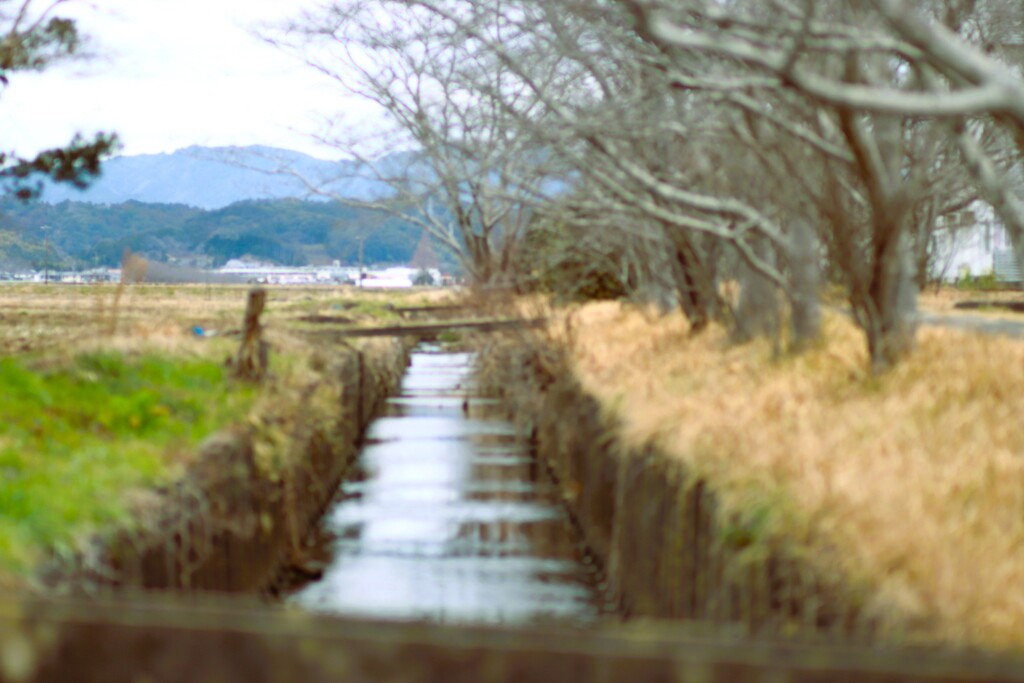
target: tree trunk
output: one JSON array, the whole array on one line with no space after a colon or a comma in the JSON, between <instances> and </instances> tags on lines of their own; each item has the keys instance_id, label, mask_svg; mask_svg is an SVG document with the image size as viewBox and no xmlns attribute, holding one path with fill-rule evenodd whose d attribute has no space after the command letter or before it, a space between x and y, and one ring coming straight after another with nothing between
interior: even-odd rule
<instances>
[{"instance_id":1,"label":"tree trunk","mask_svg":"<svg viewBox=\"0 0 1024 683\"><path fill-rule=\"evenodd\" d=\"M491 254L490 246L486 238L472 233L466 233L465 237L467 257L464 265L474 284L484 286L492 284L496 274L495 266Z\"/></svg>"},{"instance_id":2,"label":"tree trunk","mask_svg":"<svg viewBox=\"0 0 1024 683\"><path fill-rule=\"evenodd\" d=\"M262 326L259 321L265 307L267 291L261 288L253 288L249 293L243 327L243 335L242 342L236 356L232 359L233 375L239 379L256 382L262 381L268 369L269 353L269 348L267 344L262 338Z\"/></svg>"},{"instance_id":3,"label":"tree trunk","mask_svg":"<svg viewBox=\"0 0 1024 683\"><path fill-rule=\"evenodd\" d=\"M787 251L790 273L790 289L789 296L791 311L791 329L792 337L791 350L799 352L809 347L821 338L820 283L820 269L821 253L817 234L805 220L799 219L793 223Z\"/></svg>"},{"instance_id":4,"label":"tree trunk","mask_svg":"<svg viewBox=\"0 0 1024 683\"><path fill-rule=\"evenodd\" d=\"M775 285L763 275L742 261L738 278L740 286L740 296L737 304L732 338L735 343L744 343L758 336L771 336L777 340L779 328L779 303ZM759 241L754 248L760 258L768 260L768 250L763 241Z\"/></svg>"},{"instance_id":5,"label":"tree trunk","mask_svg":"<svg viewBox=\"0 0 1024 683\"><path fill-rule=\"evenodd\" d=\"M909 353L913 347L916 330L916 307L917 289L914 278L912 257L905 231L901 231L896 239L880 244L875 256L875 272L866 299L860 302L857 313L858 321L866 333L872 370L877 373L885 371Z\"/></svg>"},{"instance_id":6,"label":"tree trunk","mask_svg":"<svg viewBox=\"0 0 1024 683\"><path fill-rule=\"evenodd\" d=\"M714 289L714 283L706 264L702 262L693 244L684 236L677 233L673 241L675 245L676 277L676 284L679 303L691 326L692 332L698 332L706 327L717 313L718 296Z\"/></svg>"},{"instance_id":7,"label":"tree trunk","mask_svg":"<svg viewBox=\"0 0 1024 683\"><path fill-rule=\"evenodd\" d=\"M934 202L927 202L926 206L920 207L913 213L914 227L913 252L915 268L915 280L918 290L924 289L932 282L934 266L934 253L931 247L930 241L934 232L934 227L936 220Z\"/></svg>"}]
</instances>

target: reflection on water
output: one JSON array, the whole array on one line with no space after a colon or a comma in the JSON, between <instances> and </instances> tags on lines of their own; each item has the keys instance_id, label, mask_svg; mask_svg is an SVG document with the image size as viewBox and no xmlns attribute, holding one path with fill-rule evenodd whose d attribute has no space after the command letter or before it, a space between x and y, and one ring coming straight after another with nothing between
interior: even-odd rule
<instances>
[{"instance_id":1,"label":"reflection on water","mask_svg":"<svg viewBox=\"0 0 1024 683\"><path fill-rule=\"evenodd\" d=\"M338 501L325 518L333 558L322 579L293 595L292 602L311 609L351 615L464 622L521 622L552 619L589 619L599 614L593 573L582 560L572 530L551 483L540 472L526 445L509 422L497 416L493 401L475 394L469 354L440 353L425 347L413 357L399 396L390 399L387 414L372 424L354 475L342 487Z\"/></svg>"}]
</instances>

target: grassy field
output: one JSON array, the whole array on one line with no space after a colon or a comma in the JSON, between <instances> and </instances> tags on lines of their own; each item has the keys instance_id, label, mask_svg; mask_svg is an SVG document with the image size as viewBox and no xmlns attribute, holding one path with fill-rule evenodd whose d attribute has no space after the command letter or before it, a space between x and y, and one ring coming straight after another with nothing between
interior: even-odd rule
<instances>
[{"instance_id":1,"label":"grassy field","mask_svg":"<svg viewBox=\"0 0 1024 683\"><path fill-rule=\"evenodd\" d=\"M871 375L862 335L839 313L826 317L827 343L798 357L775 357L769 342L730 346L723 330L714 328L692 338L682 315L661 317L615 303L592 304L557 315L550 328L553 337L568 348L585 387L622 420L626 441L638 445L652 441L708 479L721 496L726 511L757 518L759 534L781 540L809 556L820 572L867 589L867 612L900 637L970 646L1024 649L1024 602L1017 589L1024 581L1024 407L1024 342L926 327L913 356L883 377Z\"/></svg>"},{"instance_id":2,"label":"grassy field","mask_svg":"<svg viewBox=\"0 0 1024 683\"><path fill-rule=\"evenodd\" d=\"M0 284L0 355L86 347L93 341L107 349L110 345L180 347L196 353L210 337L200 338L194 333L197 327L216 337L239 329L246 301L247 286L158 285L134 285L119 289L116 285L74 286ZM374 291L343 287L283 287L270 289L264 323L271 335L291 334L312 328L302 318L315 315L336 317L338 321L359 324L398 320L392 306L428 304L451 295L443 290Z\"/></svg>"},{"instance_id":3,"label":"grassy field","mask_svg":"<svg viewBox=\"0 0 1024 683\"><path fill-rule=\"evenodd\" d=\"M37 365L11 358L0 359L0 411L5 417L0 429L0 472L4 477L0 495L0 570L22 575L30 571L43 553L71 553L85 534L128 521L131 505L125 491L164 484L178 472L199 440L231 421L243 418L251 407L256 392L252 387L227 381L223 365L209 360L157 354L133 355L90 353L71 357L58 363Z\"/></svg>"},{"instance_id":4,"label":"grassy field","mask_svg":"<svg viewBox=\"0 0 1024 683\"><path fill-rule=\"evenodd\" d=\"M156 285L87 287L30 285L0 285L0 548L0 586L28 581L41 559L72 553L92 536L130 522L140 493L161 486L179 475L202 439L229 425L251 419L252 415L295 403L288 398L316 379L314 355L328 353L309 333L324 324L310 321L318 317L338 324L363 325L397 321L394 305L423 305L449 295L440 291L375 292L341 288L271 288L263 321L271 348L270 383L259 387L232 380L223 362L236 350L248 288Z\"/></svg>"}]
</instances>

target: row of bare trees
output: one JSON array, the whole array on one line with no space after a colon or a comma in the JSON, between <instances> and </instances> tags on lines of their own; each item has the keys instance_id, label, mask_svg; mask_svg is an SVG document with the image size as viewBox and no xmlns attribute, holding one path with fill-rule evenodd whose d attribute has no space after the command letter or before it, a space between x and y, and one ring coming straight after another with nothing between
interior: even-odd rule
<instances>
[{"instance_id":1,"label":"row of bare trees","mask_svg":"<svg viewBox=\"0 0 1024 683\"><path fill-rule=\"evenodd\" d=\"M1024 83L1018 62L1024 39L1024 8L1012 0L469 0L336 0L273 38L350 92L377 104L384 119L374 139L333 136L331 141L360 156L395 192L373 204L415 221L458 254L477 283L513 283L524 267L517 255L531 229L556 230L577 253L589 253L635 297L683 309L697 330L712 320L723 321L739 339L780 332L780 319L789 321L788 343L798 349L820 335L819 293L825 280L843 285L853 317L864 331L874 368L886 369L913 346L916 298L936 227L982 200L1002 219L1024 266L1024 204L1019 194L1024 143ZM373 161L389 145L410 151L402 168L378 168ZM738 284L739 296L726 295L725 281Z\"/></svg>"}]
</instances>

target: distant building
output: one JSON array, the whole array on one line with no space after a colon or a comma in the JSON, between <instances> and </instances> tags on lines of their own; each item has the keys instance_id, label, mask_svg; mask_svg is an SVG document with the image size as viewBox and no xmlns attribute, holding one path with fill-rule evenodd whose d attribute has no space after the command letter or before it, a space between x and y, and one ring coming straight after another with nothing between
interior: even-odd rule
<instances>
[{"instance_id":1,"label":"distant building","mask_svg":"<svg viewBox=\"0 0 1024 683\"><path fill-rule=\"evenodd\" d=\"M238 276L249 282L256 283L284 285L341 284L354 284L360 282L359 269L354 267L343 267L336 261L330 266L282 266L245 259L232 259L214 272L223 275ZM368 288L405 288L412 287L417 274L425 270L429 272L435 284L443 282L443 276L437 268L424 269L407 266L364 269L361 286Z\"/></svg>"},{"instance_id":2,"label":"distant building","mask_svg":"<svg viewBox=\"0 0 1024 683\"><path fill-rule=\"evenodd\" d=\"M373 288L405 288L412 287L418 273L425 270L431 275L435 283L441 282L442 276L438 269L428 269L409 267L393 267L380 270L371 270L366 272L366 276L362 282L362 287Z\"/></svg>"},{"instance_id":3,"label":"distant building","mask_svg":"<svg viewBox=\"0 0 1024 683\"><path fill-rule=\"evenodd\" d=\"M946 282L954 282L968 276L973 277L994 274L997 280L1009 283L1021 283L1021 278L1013 251L1013 247L1005 227L995 219L990 208L984 207L977 211L966 211L948 218L939 224L932 236L930 265L932 278Z\"/></svg>"}]
</instances>

